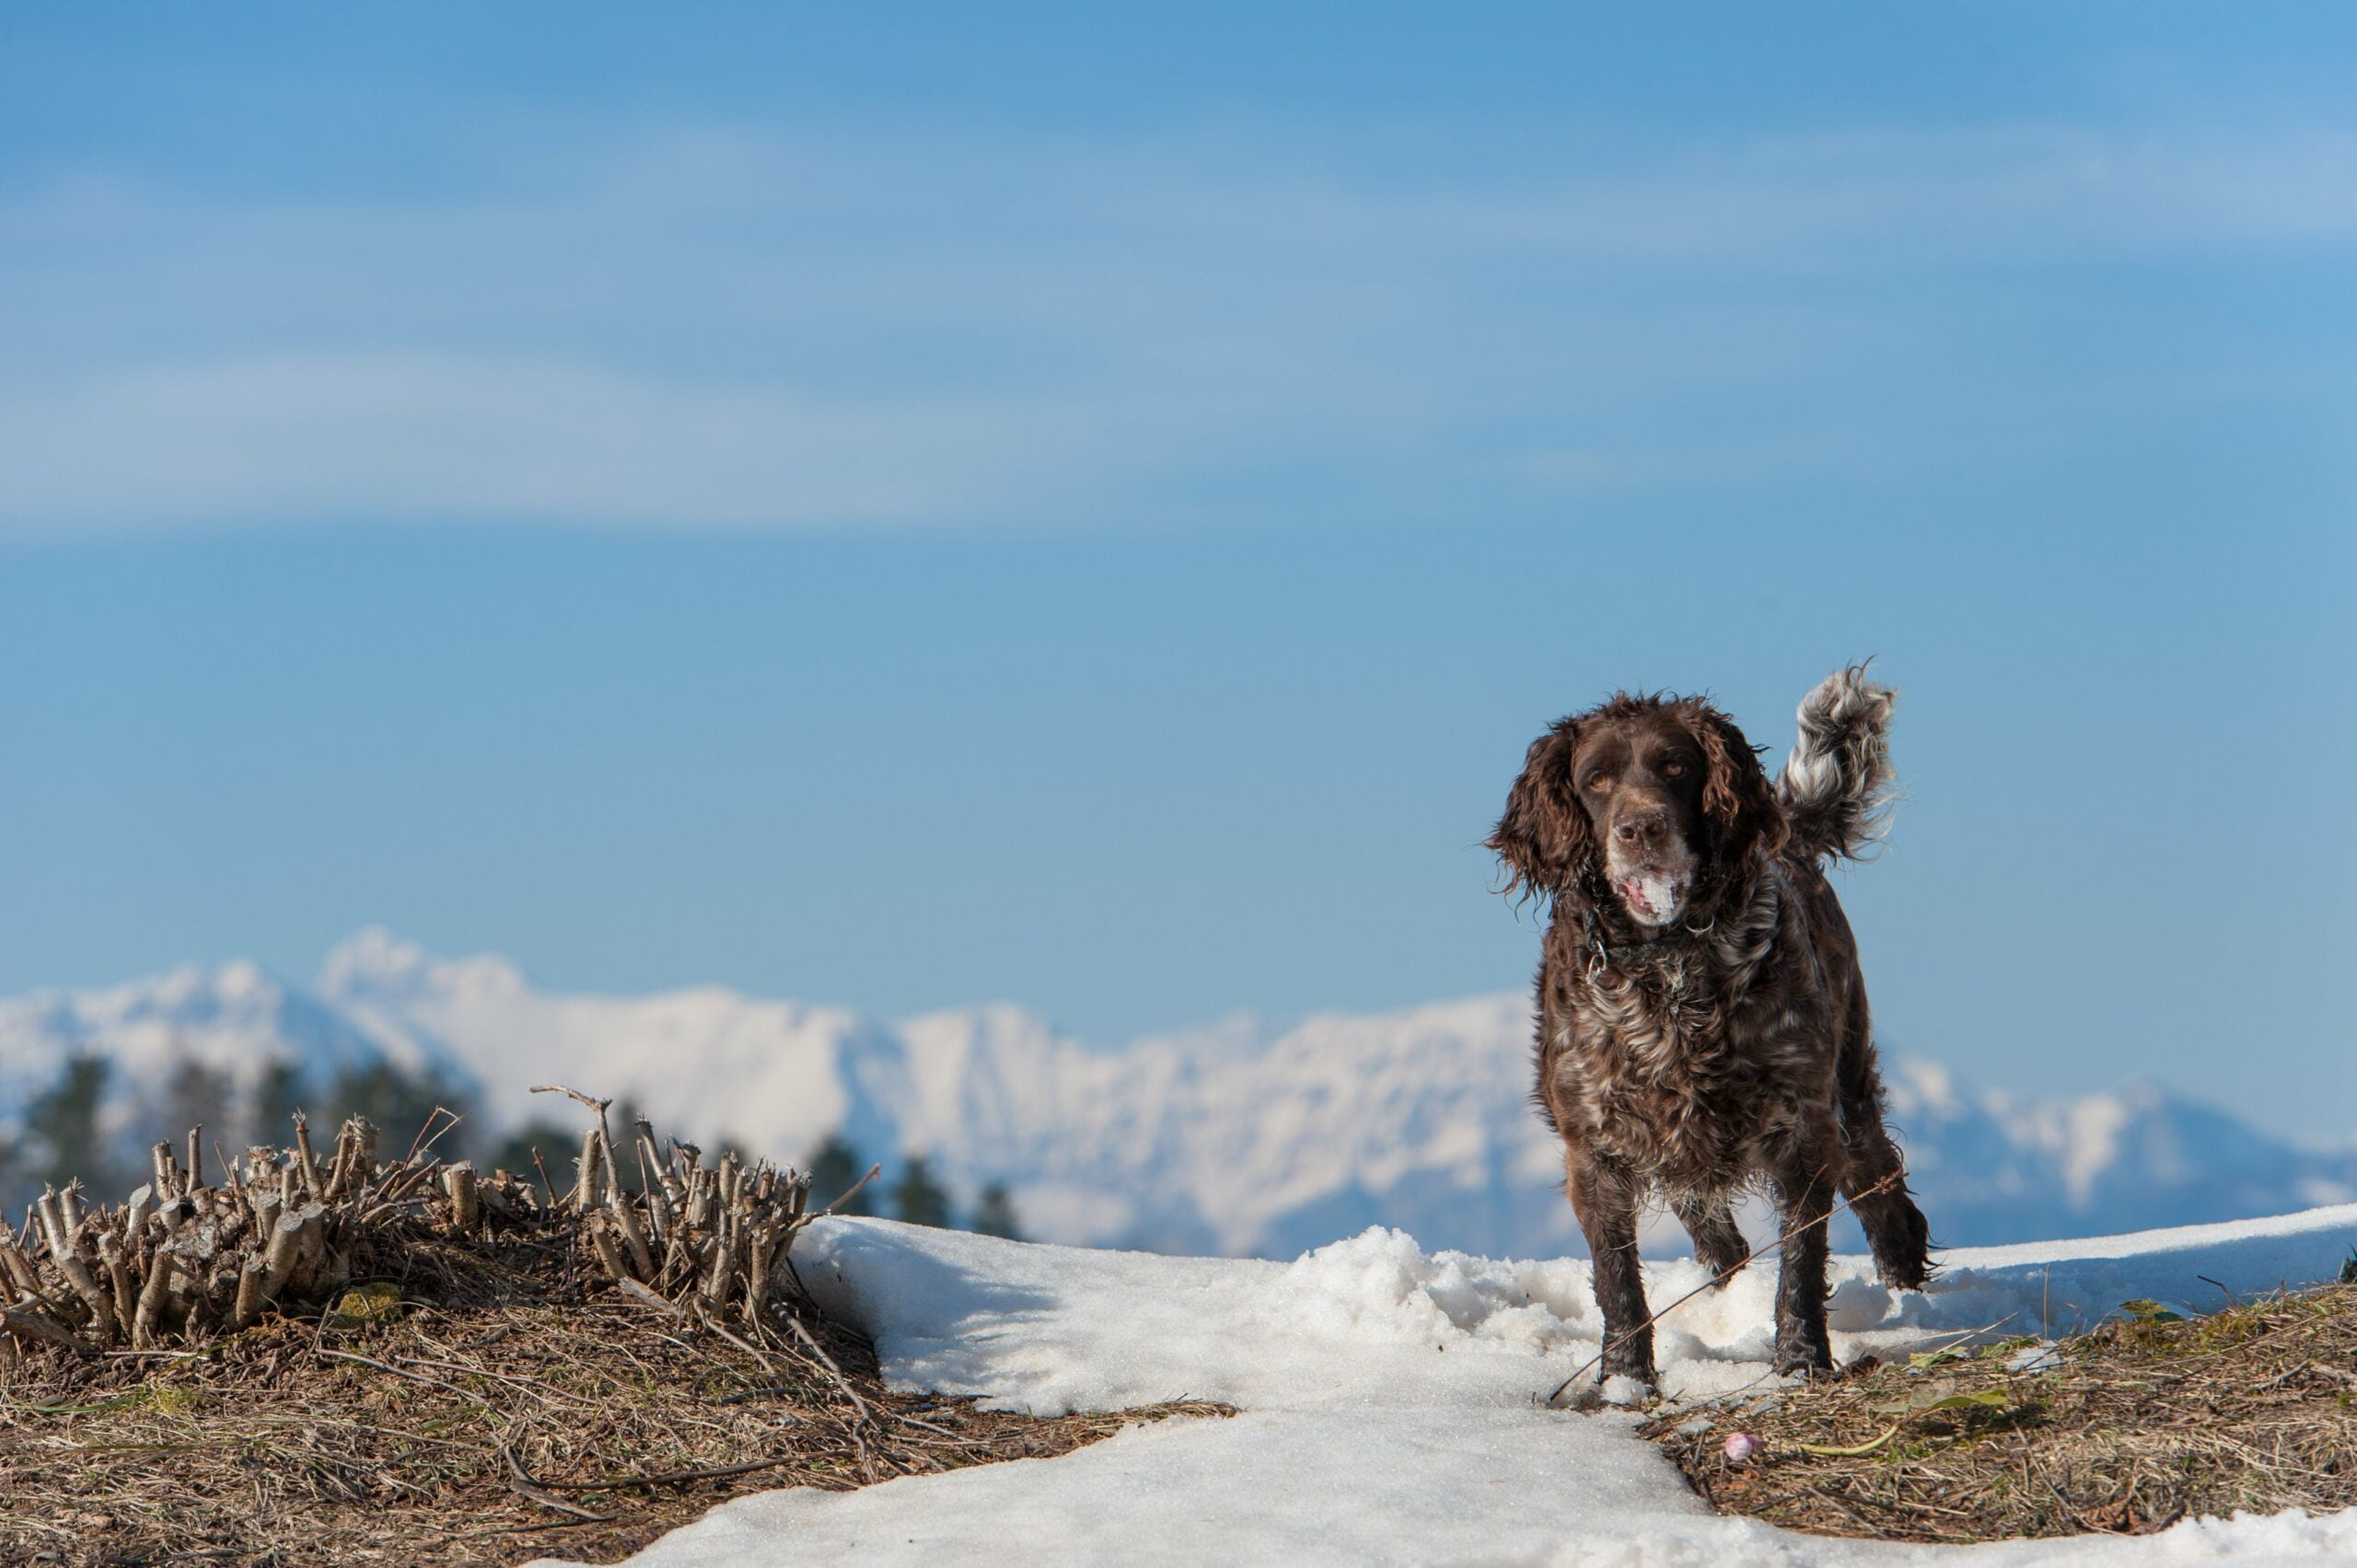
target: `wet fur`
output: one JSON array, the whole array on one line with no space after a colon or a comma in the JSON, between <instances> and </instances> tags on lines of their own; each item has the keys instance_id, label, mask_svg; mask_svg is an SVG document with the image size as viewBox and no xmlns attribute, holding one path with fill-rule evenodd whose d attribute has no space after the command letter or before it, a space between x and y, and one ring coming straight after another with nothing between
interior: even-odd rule
<instances>
[{"instance_id":1,"label":"wet fur","mask_svg":"<svg viewBox=\"0 0 2357 1568\"><path fill-rule=\"evenodd\" d=\"M1592 712L1562 719L1532 745L1490 844L1504 865L1508 886L1551 906L1538 978L1537 1106L1565 1144L1566 1190L1590 1248L1606 1337L1601 1374L1655 1381L1653 1338L1638 1270L1636 1223L1647 1197L1666 1197L1714 1272L1740 1268L1749 1255L1732 1216L1735 1198L1762 1181L1776 1196L1784 1242L1776 1302L1776 1369L1816 1374L1832 1366L1825 1319L1828 1218L1839 1191L1860 1215L1884 1283L1895 1288L1920 1287L1928 1273L1926 1223L1907 1191L1902 1156L1887 1132L1867 1002L1854 938L1822 868L1827 855L1859 856L1877 834L1892 785L1887 743L1892 694L1852 668L1828 679L1801 705L1801 740L1775 786L1733 721L1702 699L1621 693ZM1705 762L1690 831L1701 867L1681 919L1666 934L1637 925L1604 879L1601 831L1571 777L1573 761L1604 726L1683 730ZM1592 914L1610 956L1599 960L1587 931Z\"/></svg>"}]
</instances>

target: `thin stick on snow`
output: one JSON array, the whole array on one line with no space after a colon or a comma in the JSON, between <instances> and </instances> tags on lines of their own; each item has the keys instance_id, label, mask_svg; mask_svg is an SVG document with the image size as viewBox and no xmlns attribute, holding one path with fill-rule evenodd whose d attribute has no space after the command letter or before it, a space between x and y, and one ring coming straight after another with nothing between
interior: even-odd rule
<instances>
[{"instance_id":1,"label":"thin stick on snow","mask_svg":"<svg viewBox=\"0 0 2357 1568\"><path fill-rule=\"evenodd\" d=\"M2197 1274L2196 1278L2220 1290L2227 1298L2230 1307L2239 1307L2242 1304L2234 1292L2223 1283L2205 1274Z\"/></svg>"}]
</instances>

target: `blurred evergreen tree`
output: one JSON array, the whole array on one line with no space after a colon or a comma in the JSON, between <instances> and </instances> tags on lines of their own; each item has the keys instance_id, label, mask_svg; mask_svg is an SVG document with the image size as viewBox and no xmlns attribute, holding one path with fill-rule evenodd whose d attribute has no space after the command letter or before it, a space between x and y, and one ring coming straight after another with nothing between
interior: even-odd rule
<instances>
[{"instance_id":1,"label":"blurred evergreen tree","mask_svg":"<svg viewBox=\"0 0 2357 1568\"><path fill-rule=\"evenodd\" d=\"M482 1162L485 1169L504 1169L539 1187L542 1166L560 1198L577 1183L582 1138L595 1122L592 1113L565 1100L554 1114L536 1115L491 1146ZM606 1122L613 1146L614 1176L623 1190L633 1192L644 1191L644 1180L636 1145L639 1108L633 1098L618 1098L607 1109ZM658 1155L668 1155L664 1131L657 1127Z\"/></svg>"},{"instance_id":2,"label":"blurred evergreen tree","mask_svg":"<svg viewBox=\"0 0 2357 1568\"><path fill-rule=\"evenodd\" d=\"M536 1118L511 1132L489 1155L486 1165L492 1169L504 1169L538 1188L541 1185L541 1169L544 1165L548 1180L555 1186L555 1193L542 1193L544 1202L563 1197L577 1180L575 1166L579 1155L580 1129L569 1129L551 1120Z\"/></svg>"},{"instance_id":3,"label":"blurred evergreen tree","mask_svg":"<svg viewBox=\"0 0 2357 1568\"><path fill-rule=\"evenodd\" d=\"M906 1223L938 1227L947 1227L952 1220L949 1193L931 1174L927 1157L921 1154L909 1155L902 1172L891 1191L896 1217Z\"/></svg>"},{"instance_id":4,"label":"blurred evergreen tree","mask_svg":"<svg viewBox=\"0 0 2357 1568\"><path fill-rule=\"evenodd\" d=\"M980 1234L1016 1240L1024 1239L1016 1212L1007 1187L1002 1182L993 1181L984 1186L972 1214L969 1228Z\"/></svg>"},{"instance_id":5,"label":"blurred evergreen tree","mask_svg":"<svg viewBox=\"0 0 2357 1568\"><path fill-rule=\"evenodd\" d=\"M292 1115L305 1098L307 1086L301 1066L281 1057L267 1061L256 1079L249 1102L243 1139L247 1145L284 1146L292 1140Z\"/></svg>"},{"instance_id":6,"label":"blurred evergreen tree","mask_svg":"<svg viewBox=\"0 0 2357 1568\"><path fill-rule=\"evenodd\" d=\"M181 1057L175 1064L166 1083L162 1125L155 1130L152 1141L169 1140L184 1156L186 1135L192 1129L203 1128L205 1138L201 1156L210 1168L216 1146L234 1156L229 1113L232 1084L227 1074L190 1057ZM222 1174L216 1171L205 1179L217 1183Z\"/></svg>"},{"instance_id":7,"label":"blurred evergreen tree","mask_svg":"<svg viewBox=\"0 0 2357 1568\"><path fill-rule=\"evenodd\" d=\"M612 1152L616 1179L624 1190L633 1192L643 1191L646 1181L637 1149L636 1121L642 1109L634 1099L626 1097L616 1099L607 1111L609 1132L614 1145ZM585 1109L574 1136L574 1157L577 1162L579 1139L592 1121ZM666 1135L659 1127L656 1132L658 1159L668 1155L668 1147L663 1142Z\"/></svg>"},{"instance_id":8,"label":"blurred evergreen tree","mask_svg":"<svg viewBox=\"0 0 2357 1568\"><path fill-rule=\"evenodd\" d=\"M378 1128L380 1158L398 1160L425 1129L437 1106L464 1117L470 1108L465 1095L432 1077L407 1073L391 1063L381 1061L343 1070L330 1087L326 1099L327 1112L311 1116L313 1141L331 1144L344 1118L356 1114L366 1117ZM472 1126L462 1124L460 1129L442 1135L435 1144L435 1152L447 1158L463 1158L472 1141Z\"/></svg>"},{"instance_id":9,"label":"blurred evergreen tree","mask_svg":"<svg viewBox=\"0 0 2357 1568\"><path fill-rule=\"evenodd\" d=\"M18 1161L30 1180L63 1187L78 1176L97 1202L120 1202L124 1176L101 1137L99 1111L113 1066L108 1059L80 1054L68 1059L53 1084L31 1101L25 1113L25 1147Z\"/></svg>"},{"instance_id":10,"label":"blurred evergreen tree","mask_svg":"<svg viewBox=\"0 0 2357 1568\"><path fill-rule=\"evenodd\" d=\"M868 1169L856 1149L840 1131L830 1132L811 1156L807 1168L811 1180L810 1202L814 1210L823 1209L843 1195ZM870 1200L872 1189L863 1189L837 1212L848 1214L868 1214L874 1212Z\"/></svg>"}]
</instances>

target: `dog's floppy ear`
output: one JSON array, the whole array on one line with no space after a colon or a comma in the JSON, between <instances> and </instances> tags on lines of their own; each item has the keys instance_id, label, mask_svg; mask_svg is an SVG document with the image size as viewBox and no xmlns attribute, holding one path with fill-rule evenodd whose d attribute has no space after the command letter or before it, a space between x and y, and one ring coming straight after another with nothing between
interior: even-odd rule
<instances>
[{"instance_id":1,"label":"dog's floppy ear","mask_svg":"<svg viewBox=\"0 0 2357 1568\"><path fill-rule=\"evenodd\" d=\"M1508 876L1501 893L1556 897L1572 890L1580 867L1594 854L1594 841L1587 817L1575 796L1572 768L1578 743L1578 720L1565 717L1528 747L1525 767L1512 787L1504 813L1485 843L1500 856Z\"/></svg>"},{"instance_id":2,"label":"dog's floppy ear","mask_svg":"<svg viewBox=\"0 0 2357 1568\"><path fill-rule=\"evenodd\" d=\"M1757 752L1730 718L1707 703L1696 703L1689 721L1705 759L1706 772L1701 803L1722 860L1738 865L1755 853L1771 856L1784 846L1788 831L1785 818Z\"/></svg>"}]
</instances>

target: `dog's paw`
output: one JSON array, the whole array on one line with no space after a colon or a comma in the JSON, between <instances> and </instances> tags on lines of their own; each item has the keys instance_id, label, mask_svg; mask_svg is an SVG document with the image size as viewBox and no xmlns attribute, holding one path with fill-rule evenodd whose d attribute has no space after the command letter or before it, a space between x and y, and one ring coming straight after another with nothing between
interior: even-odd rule
<instances>
[{"instance_id":1,"label":"dog's paw","mask_svg":"<svg viewBox=\"0 0 2357 1568\"><path fill-rule=\"evenodd\" d=\"M1934 1272L1929 1257L1931 1247L1927 1221L1911 1201L1897 1204L1893 1223L1868 1237L1881 1283L1891 1290L1921 1290Z\"/></svg>"},{"instance_id":2,"label":"dog's paw","mask_svg":"<svg viewBox=\"0 0 2357 1568\"><path fill-rule=\"evenodd\" d=\"M1878 1265L1876 1272L1880 1283L1887 1289L1895 1291L1921 1291L1928 1283L1934 1272L1927 1262L1917 1261L1894 1265Z\"/></svg>"},{"instance_id":3,"label":"dog's paw","mask_svg":"<svg viewBox=\"0 0 2357 1568\"><path fill-rule=\"evenodd\" d=\"M1813 1381L1829 1378L1835 1375L1834 1362L1829 1347L1823 1341L1796 1340L1778 1344L1772 1364L1774 1372L1780 1376Z\"/></svg>"},{"instance_id":4,"label":"dog's paw","mask_svg":"<svg viewBox=\"0 0 2357 1568\"><path fill-rule=\"evenodd\" d=\"M1714 1292L1724 1289L1747 1265L1750 1260L1749 1254L1746 1252L1740 1255L1724 1258L1708 1258L1701 1260L1713 1274L1709 1288Z\"/></svg>"},{"instance_id":5,"label":"dog's paw","mask_svg":"<svg viewBox=\"0 0 2357 1568\"><path fill-rule=\"evenodd\" d=\"M1585 1380L1560 1390L1550 1400L1550 1408L1580 1413L1593 1412L1602 1408L1604 1403L1601 1383L1592 1380Z\"/></svg>"},{"instance_id":6,"label":"dog's paw","mask_svg":"<svg viewBox=\"0 0 2357 1568\"><path fill-rule=\"evenodd\" d=\"M1586 1414L1608 1409L1642 1410L1657 1400L1659 1393L1651 1380L1618 1374L1599 1380L1585 1380L1561 1393L1552 1402L1553 1408Z\"/></svg>"},{"instance_id":7,"label":"dog's paw","mask_svg":"<svg viewBox=\"0 0 2357 1568\"><path fill-rule=\"evenodd\" d=\"M1602 1361L1598 1376L1601 1382L1608 1388L1615 1383L1634 1383L1650 1388L1660 1381L1652 1356L1650 1352L1642 1357L1621 1354L1608 1355Z\"/></svg>"},{"instance_id":8,"label":"dog's paw","mask_svg":"<svg viewBox=\"0 0 2357 1568\"><path fill-rule=\"evenodd\" d=\"M1601 1401L1605 1404L1626 1409L1641 1409L1659 1398L1652 1379L1622 1374L1614 1376L1604 1380L1599 1388Z\"/></svg>"}]
</instances>

